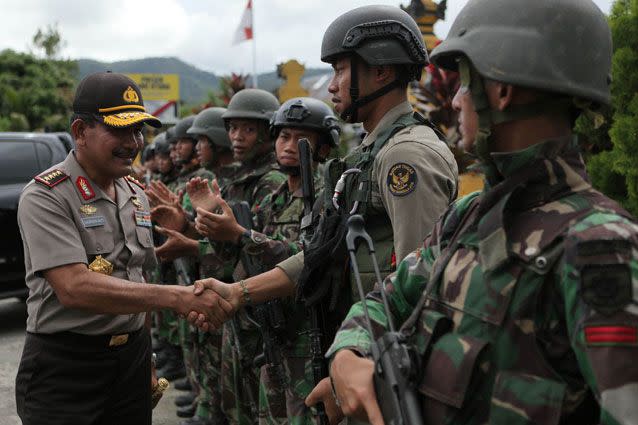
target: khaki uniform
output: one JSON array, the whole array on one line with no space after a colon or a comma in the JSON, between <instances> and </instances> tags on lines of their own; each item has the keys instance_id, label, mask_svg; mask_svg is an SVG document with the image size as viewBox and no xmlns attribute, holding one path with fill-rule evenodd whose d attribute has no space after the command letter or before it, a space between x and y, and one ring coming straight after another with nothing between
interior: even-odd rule
<instances>
[{"instance_id":1,"label":"khaki uniform","mask_svg":"<svg viewBox=\"0 0 638 425\"><path fill-rule=\"evenodd\" d=\"M21 197L18 212L18 220L24 245L26 272L26 283L29 289L27 331L34 333L50 333L66 331L89 335L117 334L141 329L144 322L144 314L120 315L98 314L87 311L67 308L61 305L53 289L41 273L45 270L64 265L76 263L90 264L98 255L113 265L112 276L136 282L144 282L143 270L151 271L156 264L150 221L149 205L142 188L132 181L122 178L115 180L116 201L111 200L98 186L89 179L72 152L64 161L43 173L25 187Z\"/></svg>"},{"instance_id":2,"label":"khaki uniform","mask_svg":"<svg viewBox=\"0 0 638 425\"><path fill-rule=\"evenodd\" d=\"M391 137L374 158L372 169L372 192L370 209L385 211L391 222L396 260L397 263L422 243L423 239L429 234L439 216L456 197L457 190L458 170L454 156L446 145L440 141L432 129L425 125L407 127ZM412 113L413 109L409 103L405 102L391 109L380 121L374 130L367 135L357 149L365 148L373 145L379 136L385 131L401 116ZM302 252L278 264L293 282L297 281L303 268L304 253ZM393 177L400 177L399 171L413 171L413 175L407 183L397 183Z\"/></svg>"}]
</instances>

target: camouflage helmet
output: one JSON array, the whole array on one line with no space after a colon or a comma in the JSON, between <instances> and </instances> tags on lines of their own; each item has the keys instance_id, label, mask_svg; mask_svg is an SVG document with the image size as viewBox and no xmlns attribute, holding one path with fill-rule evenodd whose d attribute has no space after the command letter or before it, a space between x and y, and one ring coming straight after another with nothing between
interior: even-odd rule
<instances>
[{"instance_id":1,"label":"camouflage helmet","mask_svg":"<svg viewBox=\"0 0 638 425\"><path fill-rule=\"evenodd\" d=\"M166 139L169 144L174 144L177 142L177 138L175 136L175 126L171 126L173 127L169 127L166 131Z\"/></svg>"},{"instance_id":2,"label":"camouflage helmet","mask_svg":"<svg viewBox=\"0 0 638 425\"><path fill-rule=\"evenodd\" d=\"M141 153L141 162L143 163L152 159L155 155L155 149L154 145L150 144L147 144L143 149Z\"/></svg>"},{"instance_id":3,"label":"camouflage helmet","mask_svg":"<svg viewBox=\"0 0 638 425\"><path fill-rule=\"evenodd\" d=\"M226 130L224 121L222 118L223 113L226 112L226 108L216 107L211 107L203 110L198 114L196 116L191 127L187 130L187 134L195 137L200 136L206 136L210 142L221 147L230 149L231 143Z\"/></svg>"},{"instance_id":4,"label":"camouflage helmet","mask_svg":"<svg viewBox=\"0 0 638 425\"><path fill-rule=\"evenodd\" d=\"M153 141L153 146L155 147L155 151L156 155L168 155L170 152L170 146L169 142L167 138L167 132L162 132L155 137Z\"/></svg>"},{"instance_id":5,"label":"camouflage helmet","mask_svg":"<svg viewBox=\"0 0 638 425\"><path fill-rule=\"evenodd\" d=\"M353 9L340 16L330 24L324 34L321 50L321 61L330 63L340 56L355 53L371 66L391 65L411 65L409 79L419 80L423 69L428 63L428 56L420 29L415 21L408 13L397 7L386 5L371 5Z\"/></svg>"},{"instance_id":6,"label":"camouflage helmet","mask_svg":"<svg viewBox=\"0 0 638 425\"><path fill-rule=\"evenodd\" d=\"M268 123L274 113L279 107L279 102L274 95L264 90L251 88L241 90L234 95L229 102L227 110L223 113L222 117L227 125L229 119L244 119L263 120Z\"/></svg>"},{"instance_id":7,"label":"camouflage helmet","mask_svg":"<svg viewBox=\"0 0 638 425\"><path fill-rule=\"evenodd\" d=\"M187 139L196 142L196 140L193 134L188 134L187 132L191 127L195 119L195 115L191 115L184 118L179 121L174 127L174 133L173 138L177 141L181 139Z\"/></svg>"},{"instance_id":8,"label":"camouflage helmet","mask_svg":"<svg viewBox=\"0 0 638 425\"><path fill-rule=\"evenodd\" d=\"M479 75L484 78L510 84L563 94L604 104L609 104L610 98L612 39L606 18L592 0L535 0L469 0L454 22L447 37L431 54L432 62L443 68L456 70L458 57L465 56Z\"/></svg>"},{"instance_id":9,"label":"camouflage helmet","mask_svg":"<svg viewBox=\"0 0 638 425\"><path fill-rule=\"evenodd\" d=\"M322 136L321 141L328 144L332 147L337 146L339 140L340 128L337 118L333 114L332 110L323 101L308 97L300 97L290 99L283 103L273 116L270 123L270 127L272 138L275 139L280 131L283 127L290 127L308 129L316 131Z\"/></svg>"}]
</instances>

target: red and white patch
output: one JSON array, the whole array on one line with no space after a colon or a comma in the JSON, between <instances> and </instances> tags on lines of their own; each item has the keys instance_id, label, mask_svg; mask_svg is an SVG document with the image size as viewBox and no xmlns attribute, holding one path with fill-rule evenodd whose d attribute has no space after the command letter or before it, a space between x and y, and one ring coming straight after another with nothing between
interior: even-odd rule
<instances>
[{"instance_id":1,"label":"red and white patch","mask_svg":"<svg viewBox=\"0 0 638 425\"><path fill-rule=\"evenodd\" d=\"M84 200L89 200L95 197L95 193L93 189L88 180L84 177L81 176L76 179L76 185L80 193Z\"/></svg>"},{"instance_id":2,"label":"red and white patch","mask_svg":"<svg viewBox=\"0 0 638 425\"><path fill-rule=\"evenodd\" d=\"M585 326L585 338L588 345L638 345L638 327L632 326Z\"/></svg>"},{"instance_id":3,"label":"red and white patch","mask_svg":"<svg viewBox=\"0 0 638 425\"><path fill-rule=\"evenodd\" d=\"M70 177L62 171L58 169L54 169L49 172L34 177L35 181L48 187L52 188L63 181Z\"/></svg>"}]
</instances>

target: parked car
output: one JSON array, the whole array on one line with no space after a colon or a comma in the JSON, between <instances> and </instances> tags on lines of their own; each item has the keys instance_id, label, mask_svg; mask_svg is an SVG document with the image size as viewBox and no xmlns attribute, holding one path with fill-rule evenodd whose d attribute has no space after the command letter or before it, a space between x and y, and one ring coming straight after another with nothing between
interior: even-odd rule
<instances>
[{"instance_id":1,"label":"parked car","mask_svg":"<svg viewBox=\"0 0 638 425\"><path fill-rule=\"evenodd\" d=\"M17 210L19 198L23 187L38 174L55 164L64 160L67 154L74 147L72 139L68 133L6 133L0 132L0 224L2 231L2 237L0 241L0 299L12 297L26 298L27 294L24 277L25 273L23 246L17 223Z\"/></svg>"}]
</instances>

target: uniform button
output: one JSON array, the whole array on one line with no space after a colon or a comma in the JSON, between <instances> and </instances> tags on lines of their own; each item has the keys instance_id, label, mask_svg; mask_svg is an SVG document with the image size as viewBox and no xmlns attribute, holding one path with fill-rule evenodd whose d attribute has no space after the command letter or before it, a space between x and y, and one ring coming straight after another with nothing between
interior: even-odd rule
<instances>
[{"instance_id":1,"label":"uniform button","mask_svg":"<svg viewBox=\"0 0 638 425\"><path fill-rule=\"evenodd\" d=\"M146 240L148 242L150 242L150 237L147 237Z\"/></svg>"},{"instance_id":2,"label":"uniform button","mask_svg":"<svg viewBox=\"0 0 638 425\"><path fill-rule=\"evenodd\" d=\"M537 253L538 249L535 247L527 247L524 253L527 257L533 256Z\"/></svg>"},{"instance_id":3,"label":"uniform button","mask_svg":"<svg viewBox=\"0 0 638 425\"><path fill-rule=\"evenodd\" d=\"M536 266L542 269L546 267L547 265L547 260L544 256L540 256L536 258L535 262Z\"/></svg>"},{"instance_id":4,"label":"uniform button","mask_svg":"<svg viewBox=\"0 0 638 425\"><path fill-rule=\"evenodd\" d=\"M102 250L102 246L99 244L97 244L96 247L96 251L100 252Z\"/></svg>"}]
</instances>

